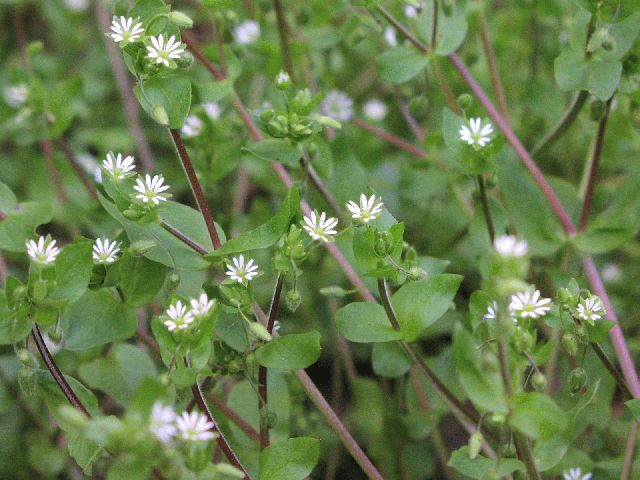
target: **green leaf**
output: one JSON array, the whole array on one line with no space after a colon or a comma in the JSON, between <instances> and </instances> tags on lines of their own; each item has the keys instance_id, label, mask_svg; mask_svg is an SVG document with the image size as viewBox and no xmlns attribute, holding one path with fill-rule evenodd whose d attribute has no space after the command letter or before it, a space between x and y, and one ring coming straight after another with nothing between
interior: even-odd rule
<instances>
[{"instance_id":1,"label":"green leaf","mask_svg":"<svg viewBox=\"0 0 640 480\"><path fill-rule=\"evenodd\" d=\"M142 307L149 303L156 295L164 284L167 267L161 264L150 260L145 257L133 257L127 253L119 261L120 286L126 304L135 307Z\"/></svg>"},{"instance_id":2,"label":"green leaf","mask_svg":"<svg viewBox=\"0 0 640 480\"><path fill-rule=\"evenodd\" d=\"M372 350L372 366L373 370L377 375L390 378L397 378L402 376L408 371L412 364L411 360L398 342L374 343Z\"/></svg>"},{"instance_id":3,"label":"green leaf","mask_svg":"<svg viewBox=\"0 0 640 480\"><path fill-rule=\"evenodd\" d=\"M151 322L151 330L159 346L162 360L168 366L173 363L175 353L178 347L178 345L173 336L159 318L153 318Z\"/></svg>"},{"instance_id":4,"label":"green leaf","mask_svg":"<svg viewBox=\"0 0 640 480\"><path fill-rule=\"evenodd\" d=\"M458 49L462 44L468 32L468 24L464 7L454 3L454 10L451 15L444 14L443 9L440 9L439 22L436 41L436 54L441 55L447 55Z\"/></svg>"},{"instance_id":5,"label":"green leaf","mask_svg":"<svg viewBox=\"0 0 640 480\"><path fill-rule=\"evenodd\" d=\"M33 237L36 227L42 224L48 223L51 219L51 206L42 203L32 202L24 202L15 207L12 210L3 212L7 215L0 223L0 249L15 252L26 252L26 239Z\"/></svg>"},{"instance_id":6,"label":"green leaf","mask_svg":"<svg viewBox=\"0 0 640 480\"><path fill-rule=\"evenodd\" d=\"M538 439L547 440L563 433L567 428L569 424L569 418L566 412L561 409L551 398L544 394L536 392L521 392L514 395L513 404L514 405L510 419L511 426L524 434L534 439Z\"/></svg>"},{"instance_id":7,"label":"green leaf","mask_svg":"<svg viewBox=\"0 0 640 480\"><path fill-rule=\"evenodd\" d=\"M16 207L17 204L17 200L15 195L7 185L1 182L0 183L0 212L4 213L5 215Z\"/></svg>"},{"instance_id":8,"label":"green leaf","mask_svg":"<svg viewBox=\"0 0 640 480\"><path fill-rule=\"evenodd\" d=\"M428 60L426 56L418 51L414 47L406 46L401 46L384 51L377 59L377 65L380 78L385 81L396 84L404 83L410 80L419 74L428 65Z\"/></svg>"},{"instance_id":9,"label":"green leaf","mask_svg":"<svg viewBox=\"0 0 640 480\"><path fill-rule=\"evenodd\" d=\"M270 220L256 228L227 241L222 247L208 254L206 258L214 258L229 254L267 248L273 245L288 230L290 223L292 217L298 212L300 199L300 195L297 187L293 187L289 191L280 208Z\"/></svg>"},{"instance_id":10,"label":"green leaf","mask_svg":"<svg viewBox=\"0 0 640 480\"><path fill-rule=\"evenodd\" d=\"M620 82L622 71L622 65L620 61L607 58L596 54L591 59L586 59L583 51L568 50L563 52L555 59L555 77L559 87L563 91L587 90L599 99L605 101L609 99L615 92Z\"/></svg>"},{"instance_id":11,"label":"green leaf","mask_svg":"<svg viewBox=\"0 0 640 480\"><path fill-rule=\"evenodd\" d=\"M518 460L509 458L502 458L498 460L489 459L480 455L472 459L469 456L469 450L467 445L453 452L449 460L448 465L467 477L480 480L486 478L501 478L518 470L524 470L524 464Z\"/></svg>"},{"instance_id":12,"label":"green leaf","mask_svg":"<svg viewBox=\"0 0 640 480\"><path fill-rule=\"evenodd\" d=\"M354 302L339 309L336 313L336 325L338 330L344 337L353 342L365 343L376 342L386 342L395 340L399 340L403 337L400 332L394 330L389 321L383 307L377 304L365 302Z\"/></svg>"},{"instance_id":13,"label":"green leaf","mask_svg":"<svg viewBox=\"0 0 640 480\"><path fill-rule=\"evenodd\" d=\"M411 342L417 340L428 326L432 324L442 316L449 308L455 296L463 277L459 275L449 274L440 274L429 277L422 281L407 283L394 294L391 300L399 322L404 340Z\"/></svg>"},{"instance_id":14,"label":"green leaf","mask_svg":"<svg viewBox=\"0 0 640 480\"><path fill-rule=\"evenodd\" d=\"M81 297L86 290L90 279L93 267L92 252L92 242L84 240L63 247L55 262L56 278L56 286L47 297L47 301L58 302L74 302Z\"/></svg>"},{"instance_id":15,"label":"green leaf","mask_svg":"<svg viewBox=\"0 0 640 480\"><path fill-rule=\"evenodd\" d=\"M155 119L154 109L159 106L165 109L168 119L168 125L170 128L177 129L181 128L189 112L191 104L191 83L189 77L182 73L177 72L166 75L157 75L143 82L144 93L138 84L134 88L135 94L144 110Z\"/></svg>"},{"instance_id":16,"label":"green leaf","mask_svg":"<svg viewBox=\"0 0 640 480\"><path fill-rule=\"evenodd\" d=\"M635 234L635 228L614 227L610 228L592 225L585 230L581 232L571 241L582 251L589 254L594 254L605 253L623 245L628 241L632 239Z\"/></svg>"},{"instance_id":17,"label":"green leaf","mask_svg":"<svg viewBox=\"0 0 640 480\"><path fill-rule=\"evenodd\" d=\"M350 382L351 390L353 397L353 404L349 419L355 426L363 438L378 438L383 432L385 416L387 412L387 398L380 385L377 381L369 378L359 377Z\"/></svg>"},{"instance_id":18,"label":"green leaf","mask_svg":"<svg viewBox=\"0 0 640 480\"><path fill-rule=\"evenodd\" d=\"M61 325L63 332L63 345L65 349L75 351L85 350L92 347L131 337L135 332L137 321L134 311L119 302L114 293L108 289L88 290L80 299L70 306L61 319Z\"/></svg>"},{"instance_id":19,"label":"green leaf","mask_svg":"<svg viewBox=\"0 0 640 480\"><path fill-rule=\"evenodd\" d=\"M250 153L259 159L275 163L280 163L294 166L299 165L301 154L298 146L285 139L268 138L255 143L248 147L244 147L243 150Z\"/></svg>"},{"instance_id":20,"label":"green leaf","mask_svg":"<svg viewBox=\"0 0 640 480\"><path fill-rule=\"evenodd\" d=\"M260 365L270 368L283 369L283 370L302 369L311 365L317 361L320 355L320 334L315 331L307 333L283 335L260 347L255 351L256 359Z\"/></svg>"},{"instance_id":21,"label":"green leaf","mask_svg":"<svg viewBox=\"0 0 640 480\"><path fill-rule=\"evenodd\" d=\"M17 343L30 333L32 325L32 321L26 317L26 314L20 315L8 309L6 294L4 290L0 290L0 345L7 345Z\"/></svg>"},{"instance_id":22,"label":"green leaf","mask_svg":"<svg viewBox=\"0 0 640 480\"><path fill-rule=\"evenodd\" d=\"M640 399L633 399L626 402L624 403L628 407L636 421L640 422Z\"/></svg>"},{"instance_id":23,"label":"green leaf","mask_svg":"<svg viewBox=\"0 0 640 480\"><path fill-rule=\"evenodd\" d=\"M302 480L312 472L318 460L320 452L320 441L314 438L306 437L301 437L297 438L292 438L274 443L265 449L260 454L260 467L259 480Z\"/></svg>"}]
</instances>

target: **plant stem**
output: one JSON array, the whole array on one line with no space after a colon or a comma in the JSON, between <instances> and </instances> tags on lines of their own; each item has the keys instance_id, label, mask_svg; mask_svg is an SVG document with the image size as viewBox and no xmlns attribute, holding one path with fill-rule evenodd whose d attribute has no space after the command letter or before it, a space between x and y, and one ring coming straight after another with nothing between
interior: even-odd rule
<instances>
[{"instance_id":1,"label":"plant stem","mask_svg":"<svg viewBox=\"0 0 640 480\"><path fill-rule=\"evenodd\" d=\"M190 184L197 203L205 222L210 237L214 248L215 249L221 248L221 244L212 215L210 211L204 194L199 181L181 137L180 132L176 129L169 129L173 141L183 166L185 172Z\"/></svg>"},{"instance_id":2,"label":"plant stem","mask_svg":"<svg viewBox=\"0 0 640 480\"><path fill-rule=\"evenodd\" d=\"M428 154L424 149L415 146L401 138L377 126L371 124L359 118L352 118L351 123L369 132L383 140L419 158L428 159Z\"/></svg>"},{"instance_id":3,"label":"plant stem","mask_svg":"<svg viewBox=\"0 0 640 480\"><path fill-rule=\"evenodd\" d=\"M487 194L486 189L485 181L483 175L478 175L477 179L483 212L491 245L493 246L495 238L495 230L491 213Z\"/></svg>"},{"instance_id":4,"label":"plant stem","mask_svg":"<svg viewBox=\"0 0 640 480\"><path fill-rule=\"evenodd\" d=\"M288 35L289 29L287 24L283 7L282 0L273 0L277 21L282 54L284 67L293 82L294 80L294 72L290 49L289 46Z\"/></svg>"},{"instance_id":5,"label":"plant stem","mask_svg":"<svg viewBox=\"0 0 640 480\"><path fill-rule=\"evenodd\" d=\"M541 480L541 477L537 469L535 462L535 458L533 454L529 440L521 434L514 432L514 442L518 456L524 461L529 480Z\"/></svg>"},{"instance_id":6,"label":"plant stem","mask_svg":"<svg viewBox=\"0 0 640 480\"><path fill-rule=\"evenodd\" d=\"M480 33L481 41L489 69L492 86L497 98L499 109L503 117L506 119L508 118L508 111L506 97L502 84L494 52L492 47L488 25L488 23L484 12L480 12Z\"/></svg>"},{"instance_id":7,"label":"plant stem","mask_svg":"<svg viewBox=\"0 0 640 480\"><path fill-rule=\"evenodd\" d=\"M432 0L432 26L430 40L430 47L431 51L435 51L436 45L438 25L439 6L438 1L440 0Z\"/></svg>"},{"instance_id":8,"label":"plant stem","mask_svg":"<svg viewBox=\"0 0 640 480\"><path fill-rule=\"evenodd\" d=\"M417 50L424 54L429 53L429 48L426 46L416 37L381 5L377 4L376 7L381 14L394 28L398 32L412 44L414 45Z\"/></svg>"},{"instance_id":9,"label":"plant stem","mask_svg":"<svg viewBox=\"0 0 640 480\"><path fill-rule=\"evenodd\" d=\"M598 343L592 342L591 341L590 345L602 363L612 376L616 382L623 392L631 398L635 398L634 397L623 377L616 367L609 358L606 353Z\"/></svg>"},{"instance_id":10,"label":"plant stem","mask_svg":"<svg viewBox=\"0 0 640 480\"><path fill-rule=\"evenodd\" d=\"M97 192L95 187L79 163L73 152L64 139L61 136L57 141L74 171L83 185L88 194L93 200L97 200Z\"/></svg>"},{"instance_id":11,"label":"plant stem","mask_svg":"<svg viewBox=\"0 0 640 480\"><path fill-rule=\"evenodd\" d=\"M160 225L167 231L181 241L198 253L205 256L208 252L206 249L189 237L177 229L166 222L165 221L161 221Z\"/></svg>"},{"instance_id":12,"label":"plant stem","mask_svg":"<svg viewBox=\"0 0 640 480\"><path fill-rule=\"evenodd\" d=\"M306 154L303 154L300 159L300 163L302 167L306 172L309 179L336 215L340 223L345 223L345 219L341 209L335 198L314 169Z\"/></svg>"},{"instance_id":13,"label":"plant stem","mask_svg":"<svg viewBox=\"0 0 640 480\"><path fill-rule=\"evenodd\" d=\"M627 442L625 449L624 461L620 477L620 480L628 480L632 469L634 456L636 440L638 435L638 424L635 420L631 422L630 430Z\"/></svg>"},{"instance_id":14,"label":"plant stem","mask_svg":"<svg viewBox=\"0 0 640 480\"><path fill-rule=\"evenodd\" d=\"M208 393L208 400L241 430L254 442L258 444L260 443L260 434L234 410L230 407L220 398L212 393Z\"/></svg>"},{"instance_id":15,"label":"plant stem","mask_svg":"<svg viewBox=\"0 0 640 480\"><path fill-rule=\"evenodd\" d=\"M582 231L586 227L589 217L593 196L602 150L604 143L604 139L612 98L605 104L605 110L599 124L595 143L591 159L588 164L589 174L584 200L579 222L578 231Z\"/></svg>"},{"instance_id":16,"label":"plant stem","mask_svg":"<svg viewBox=\"0 0 640 480\"><path fill-rule=\"evenodd\" d=\"M53 160L53 147L50 140L46 139L43 139L39 142L42 153L45 158L45 163L54 188L54 192L60 205L65 205L68 201L60 176L60 174Z\"/></svg>"},{"instance_id":17,"label":"plant stem","mask_svg":"<svg viewBox=\"0 0 640 480\"><path fill-rule=\"evenodd\" d=\"M584 90L581 90L574 96L569 106L561 118L537 144L532 148L531 153L532 157L536 157L537 155L545 150L555 142L574 122L588 97L588 92Z\"/></svg>"},{"instance_id":18,"label":"plant stem","mask_svg":"<svg viewBox=\"0 0 640 480\"><path fill-rule=\"evenodd\" d=\"M258 378L259 400L259 410L261 414L260 427L260 446L261 450L270 445L269 436L269 427L262 417L268 408L268 383L267 368L261 365L259 368ZM270 335L273 331L274 325L278 313L284 277L280 272L277 278L276 285L272 299L266 328Z\"/></svg>"}]
</instances>

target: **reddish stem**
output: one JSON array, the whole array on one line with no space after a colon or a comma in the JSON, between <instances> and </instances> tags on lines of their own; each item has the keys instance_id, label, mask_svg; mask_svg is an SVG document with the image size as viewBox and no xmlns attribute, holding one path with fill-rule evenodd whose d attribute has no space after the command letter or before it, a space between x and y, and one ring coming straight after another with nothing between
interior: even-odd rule
<instances>
[{"instance_id":1,"label":"reddish stem","mask_svg":"<svg viewBox=\"0 0 640 480\"><path fill-rule=\"evenodd\" d=\"M97 192L95 187L80 164L79 164L75 155L64 139L61 136L58 140L59 145L65 154L68 161L89 195L93 200L97 199Z\"/></svg>"},{"instance_id":2,"label":"reddish stem","mask_svg":"<svg viewBox=\"0 0 640 480\"><path fill-rule=\"evenodd\" d=\"M401 138L383 129L358 118L353 118L351 122L354 124L387 142L412 154L420 158L427 158L428 156L427 152L419 147L413 145Z\"/></svg>"}]
</instances>

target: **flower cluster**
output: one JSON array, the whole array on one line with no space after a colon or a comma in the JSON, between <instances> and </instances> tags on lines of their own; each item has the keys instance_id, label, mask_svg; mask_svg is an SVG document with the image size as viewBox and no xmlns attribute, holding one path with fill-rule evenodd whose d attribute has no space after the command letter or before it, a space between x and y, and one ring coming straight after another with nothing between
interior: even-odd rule
<instances>
[{"instance_id":1,"label":"flower cluster","mask_svg":"<svg viewBox=\"0 0 640 480\"><path fill-rule=\"evenodd\" d=\"M167 444L172 443L175 438L188 442L203 442L210 441L218 436L213 430L215 426L206 416L194 410L191 412L185 411L178 417L171 407L162 405L158 400L153 406L149 423L149 431L161 442Z\"/></svg>"},{"instance_id":2,"label":"flower cluster","mask_svg":"<svg viewBox=\"0 0 640 480\"><path fill-rule=\"evenodd\" d=\"M542 298L539 290L525 291L517 293L511 296L508 308L510 317L515 323L520 319L536 319L545 316L551 308L551 299L547 298ZM486 314L484 316L485 319L497 319L498 303L494 301L489 304Z\"/></svg>"},{"instance_id":3,"label":"flower cluster","mask_svg":"<svg viewBox=\"0 0 640 480\"><path fill-rule=\"evenodd\" d=\"M165 318L163 323L170 332L177 330L182 330L186 329L197 320L202 318L209 314L214 305L214 300L210 300L204 291L198 298L191 298L189 301L191 308L187 305L183 304L181 300L179 300L169 306L165 313Z\"/></svg>"}]
</instances>

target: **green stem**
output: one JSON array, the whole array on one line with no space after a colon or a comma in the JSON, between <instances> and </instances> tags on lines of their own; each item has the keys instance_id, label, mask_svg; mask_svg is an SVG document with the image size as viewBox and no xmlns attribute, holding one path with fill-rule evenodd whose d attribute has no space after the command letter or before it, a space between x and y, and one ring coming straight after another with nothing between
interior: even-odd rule
<instances>
[{"instance_id":1,"label":"green stem","mask_svg":"<svg viewBox=\"0 0 640 480\"><path fill-rule=\"evenodd\" d=\"M531 156L534 157L541 153L553 144L573 123L584 105L588 95L587 91L582 90L575 95L566 111L560 119L538 143L531 149Z\"/></svg>"},{"instance_id":2,"label":"green stem","mask_svg":"<svg viewBox=\"0 0 640 480\"><path fill-rule=\"evenodd\" d=\"M489 204L484 177L481 175L477 176L478 187L486 225L490 240L492 247L495 239L495 229Z\"/></svg>"}]
</instances>

